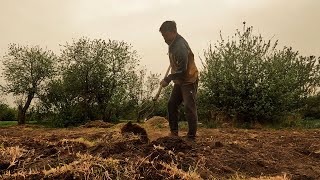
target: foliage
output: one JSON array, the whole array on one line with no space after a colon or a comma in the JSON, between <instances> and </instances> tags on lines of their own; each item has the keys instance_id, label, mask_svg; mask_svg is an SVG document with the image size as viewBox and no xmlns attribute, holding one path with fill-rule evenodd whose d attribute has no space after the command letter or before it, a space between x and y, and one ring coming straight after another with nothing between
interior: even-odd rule
<instances>
[{"instance_id":1,"label":"foliage","mask_svg":"<svg viewBox=\"0 0 320 180\"><path fill-rule=\"evenodd\" d=\"M6 83L0 89L6 94L13 94L18 100L18 106L17 111L0 103L0 121L18 119L20 124L26 123L26 117L39 122L49 122L56 126L75 126L91 120L117 121L121 119L141 119L140 110L144 104L153 104L152 98L159 86L159 80L160 74L147 73L146 68L140 67L137 52L133 50L131 45L123 41L81 38L62 46L61 56L57 57L52 51L43 49L38 46L21 46L14 44L9 45L8 53L2 59L4 69L3 73ZM243 31L237 30L234 36L224 39L220 32L220 40L214 45L210 45L204 53L203 68L200 74L200 83L198 95L198 111L199 119L208 125L216 127L221 122L232 120L245 126L252 124L252 122L280 124L287 127L293 127L303 123L302 119L320 119L320 113L319 94L314 96L315 88L319 85L320 59L313 56L302 56L290 47L277 48L278 41L265 40L261 35L254 35L253 28L244 26ZM160 97L155 103L155 109L152 115L167 117L167 104L172 89L172 85L163 89ZM39 97L35 108L30 112L29 108L34 99ZM180 120L184 120L183 107L182 105Z\"/></svg>"},{"instance_id":2,"label":"foliage","mask_svg":"<svg viewBox=\"0 0 320 180\"><path fill-rule=\"evenodd\" d=\"M159 85L159 74L154 74L150 72L149 73L147 77L146 70L147 69L141 69L136 75L136 80L132 80L130 83L129 92L129 97L128 102L124 104L124 111L123 118L128 119L137 119L138 121L142 119L143 118L142 111L146 105L151 105L152 103L153 96L155 91ZM129 113L127 112L131 112L131 114Z\"/></svg>"},{"instance_id":3,"label":"foliage","mask_svg":"<svg viewBox=\"0 0 320 180\"><path fill-rule=\"evenodd\" d=\"M16 110L10 107L6 104L2 103L0 103L0 121L14 121L18 120L16 118L16 114L17 114Z\"/></svg>"},{"instance_id":4,"label":"foliage","mask_svg":"<svg viewBox=\"0 0 320 180\"><path fill-rule=\"evenodd\" d=\"M95 39L82 38L77 41L74 41L70 44L66 44L59 59L59 76L50 82L46 92L41 98L42 102L40 106L45 107L40 110L50 115L50 119L54 119L57 126L71 126L81 124L87 121L99 119L106 121L116 121L121 117L135 116L138 107L142 100L149 98L154 88L154 82L157 76L156 74L150 74L145 81L146 69L138 69L139 65L139 59L135 50L127 43L122 41Z\"/></svg>"},{"instance_id":5,"label":"foliage","mask_svg":"<svg viewBox=\"0 0 320 180\"><path fill-rule=\"evenodd\" d=\"M167 104L169 100L173 86L171 83L170 85L162 89L162 91L161 95L156 103L155 110L153 114L154 116L158 116L167 117Z\"/></svg>"},{"instance_id":6,"label":"foliage","mask_svg":"<svg viewBox=\"0 0 320 180\"><path fill-rule=\"evenodd\" d=\"M31 47L25 46L20 46L16 44L9 44L8 54L4 58L2 62L4 66L3 73L6 83L7 84L1 87L3 92L7 94L11 93L15 96L20 98L20 102L18 102L19 107L18 120L20 124L25 124L25 116L28 109L34 97L40 93L46 82L49 78L53 76L54 72L54 63L56 59L55 55L52 51L43 49L38 46Z\"/></svg>"},{"instance_id":7,"label":"foliage","mask_svg":"<svg viewBox=\"0 0 320 180\"><path fill-rule=\"evenodd\" d=\"M304 102L305 106L303 109L303 114L304 118L311 119L320 119L320 93L317 94L313 96L309 96L311 97L306 98Z\"/></svg>"},{"instance_id":8,"label":"foliage","mask_svg":"<svg viewBox=\"0 0 320 180\"><path fill-rule=\"evenodd\" d=\"M319 59L313 56L305 57L301 56L290 47L285 47L281 50L277 50L277 41L272 44L271 40L265 41L261 35L254 35L252 27L246 28L244 25L244 32L238 30L232 38L225 41L222 37L215 46L210 45L209 49L204 53L203 70L201 73L202 87L202 96L206 97L203 105L223 112L240 122L255 122L253 121L267 122L277 119L301 107L301 103L314 89L319 83Z\"/></svg>"}]
</instances>

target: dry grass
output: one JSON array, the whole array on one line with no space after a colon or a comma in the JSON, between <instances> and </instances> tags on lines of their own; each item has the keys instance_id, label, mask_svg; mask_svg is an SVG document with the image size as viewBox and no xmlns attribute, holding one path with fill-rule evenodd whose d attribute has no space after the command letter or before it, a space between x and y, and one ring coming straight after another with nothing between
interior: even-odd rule
<instances>
[{"instance_id":1,"label":"dry grass","mask_svg":"<svg viewBox=\"0 0 320 180\"><path fill-rule=\"evenodd\" d=\"M273 177L262 176L258 178L251 178L247 177L237 174L235 175L231 178L229 179L232 180L290 180L290 178L285 174L281 176L277 176Z\"/></svg>"},{"instance_id":2,"label":"dry grass","mask_svg":"<svg viewBox=\"0 0 320 180\"><path fill-rule=\"evenodd\" d=\"M144 122L142 126L145 128L148 134L149 139L152 141L164 136L165 136L169 133L169 129L168 127L169 125L168 120L163 117L155 116L149 119L145 122Z\"/></svg>"},{"instance_id":3,"label":"dry grass","mask_svg":"<svg viewBox=\"0 0 320 180\"><path fill-rule=\"evenodd\" d=\"M281 176L271 177L266 177L254 178L250 178L250 180L287 180L291 179L289 178L285 175Z\"/></svg>"},{"instance_id":4,"label":"dry grass","mask_svg":"<svg viewBox=\"0 0 320 180\"><path fill-rule=\"evenodd\" d=\"M191 169L187 172L183 171L183 170L178 168L177 165L178 164L173 163L169 164L162 162L160 163L165 169L161 171L171 175L170 176L169 179L177 177L179 177L179 179L190 180L197 180L202 179L198 173L196 172L196 168L193 169L195 170L191 170Z\"/></svg>"},{"instance_id":5,"label":"dry grass","mask_svg":"<svg viewBox=\"0 0 320 180\"><path fill-rule=\"evenodd\" d=\"M111 123L105 122L101 120L97 120L93 121L90 121L81 127L90 128L109 128L113 126L113 124Z\"/></svg>"},{"instance_id":6,"label":"dry grass","mask_svg":"<svg viewBox=\"0 0 320 180\"><path fill-rule=\"evenodd\" d=\"M157 116L155 116L147 120L144 124L147 128L149 126L153 127L164 128L168 127L168 120L163 117Z\"/></svg>"},{"instance_id":7,"label":"dry grass","mask_svg":"<svg viewBox=\"0 0 320 180\"><path fill-rule=\"evenodd\" d=\"M24 169L14 173L7 171L2 175L0 175L0 178L35 178L39 177L48 178L63 179L72 176L73 178L90 179L136 179L142 178L145 176L141 172L141 168L151 172L150 170L156 170L156 167L162 167L159 170L163 176L164 179L175 179L177 178L187 180L197 180L202 179L198 170L202 168L201 162L196 164L187 171L182 170L177 163L173 162L169 163L164 162L158 159L150 159L151 155L144 157L139 157L134 161L128 159L122 160L111 158L104 158L85 153L84 154L76 153L76 158L73 162L45 170ZM1 160L4 160L10 163L10 167L15 166L19 158L23 156L27 151L19 146L13 147L4 147L2 143L0 146L0 152ZM228 180L290 180L286 175L273 177L268 177L250 178L237 174ZM88 147L92 147L96 145L97 142L92 142L83 138L78 138L76 139L63 139L62 142L75 142L84 144ZM109 139L110 143L128 141L128 138L122 137L120 134L116 133L110 135ZM178 156L173 151L164 149L165 147L153 145L154 152L159 151L164 151L169 155L178 159ZM131 140L139 137L129 136ZM212 179L216 179L213 176Z\"/></svg>"},{"instance_id":8,"label":"dry grass","mask_svg":"<svg viewBox=\"0 0 320 180\"><path fill-rule=\"evenodd\" d=\"M18 159L23 156L23 155L26 151L25 149L18 147L20 146L10 147L3 147L3 144L0 149L0 153L1 157L0 159L5 162L9 162L10 164L8 168L7 169L17 164L16 163L18 162L17 158Z\"/></svg>"},{"instance_id":9,"label":"dry grass","mask_svg":"<svg viewBox=\"0 0 320 180\"><path fill-rule=\"evenodd\" d=\"M83 144L87 147L92 147L94 146L99 142L95 141L90 141L82 137L75 139L64 139L60 141L63 143L74 142L78 143Z\"/></svg>"},{"instance_id":10,"label":"dry grass","mask_svg":"<svg viewBox=\"0 0 320 180\"><path fill-rule=\"evenodd\" d=\"M51 177L59 177L59 176L64 174L69 173L73 174L74 177L85 177L85 179L116 179L120 178L118 177L113 176L119 174L119 169L121 169L120 166L119 161L111 158L106 159L88 154L83 154L77 153L78 160L72 162L72 163L48 170L44 170L43 172L45 176L46 177L50 178Z\"/></svg>"}]
</instances>

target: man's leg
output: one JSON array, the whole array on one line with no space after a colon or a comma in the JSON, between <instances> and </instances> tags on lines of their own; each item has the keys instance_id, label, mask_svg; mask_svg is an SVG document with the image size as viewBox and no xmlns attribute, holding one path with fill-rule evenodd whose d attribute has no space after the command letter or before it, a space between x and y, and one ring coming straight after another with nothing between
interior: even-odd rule
<instances>
[{"instance_id":1,"label":"man's leg","mask_svg":"<svg viewBox=\"0 0 320 180\"><path fill-rule=\"evenodd\" d=\"M183 100L184 102L186 119L188 122L188 129L189 127L188 136L190 138L195 138L197 130L197 124L198 120L197 111L196 100L196 96L198 85L198 80L197 82L190 84L184 85L181 87L182 91Z\"/></svg>"},{"instance_id":2,"label":"man's leg","mask_svg":"<svg viewBox=\"0 0 320 180\"><path fill-rule=\"evenodd\" d=\"M181 88L180 86L175 84L171 93L170 100L169 98L168 104L168 108L169 122L170 130L173 136L174 135L178 135L178 127L179 105L180 105L182 101L182 97Z\"/></svg>"}]
</instances>

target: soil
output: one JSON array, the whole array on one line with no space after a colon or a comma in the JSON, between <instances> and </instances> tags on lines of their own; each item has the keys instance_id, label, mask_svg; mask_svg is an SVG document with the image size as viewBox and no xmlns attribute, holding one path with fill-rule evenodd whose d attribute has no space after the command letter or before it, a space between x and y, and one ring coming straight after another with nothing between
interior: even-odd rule
<instances>
[{"instance_id":1,"label":"soil","mask_svg":"<svg viewBox=\"0 0 320 180\"><path fill-rule=\"evenodd\" d=\"M169 137L167 125L159 126L159 123L145 123L140 125L134 124L123 124L114 126L110 128L91 128L51 129L32 126L16 126L0 128L0 179L84 179L91 176L81 171L75 171L69 169L60 173L47 174L43 171L49 171L60 167L79 163L79 154L86 154L93 158L101 158L94 161L103 161L107 159L117 160L119 164L119 172L112 170L108 171L108 176L113 177L119 176L120 171L124 174L119 177L123 179L188 179L188 176L184 176L165 166L172 165L182 172L195 172L199 179L227 179L239 175L246 177L254 177L258 178L264 176L270 177L285 176L290 179L320 179L320 130L302 130L298 129L282 130L258 129L242 129L228 128L214 129L198 128L198 136L194 142L183 137L186 133L185 128L180 131L180 137ZM8 149L14 147L20 149L20 156L15 156ZM131 172L130 176L126 176L124 172ZM162 118L161 123L165 123Z\"/></svg>"},{"instance_id":2,"label":"soil","mask_svg":"<svg viewBox=\"0 0 320 180\"><path fill-rule=\"evenodd\" d=\"M105 122L101 120L93 120L95 121L90 121L81 127L92 128L109 128L113 126L113 124L111 123Z\"/></svg>"}]
</instances>

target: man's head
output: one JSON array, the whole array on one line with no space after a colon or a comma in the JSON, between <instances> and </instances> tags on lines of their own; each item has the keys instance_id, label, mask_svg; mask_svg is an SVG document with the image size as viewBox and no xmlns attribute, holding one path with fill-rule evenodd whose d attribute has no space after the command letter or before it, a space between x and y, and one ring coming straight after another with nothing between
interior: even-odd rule
<instances>
[{"instance_id":1,"label":"man's head","mask_svg":"<svg viewBox=\"0 0 320 180\"><path fill-rule=\"evenodd\" d=\"M161 26L159 30L161 33L165 41L168 45L172 43L172 42L175 38L177 34L177 32L176 23L173 21L165 21Z\"/></svg>"}]
</instances>

